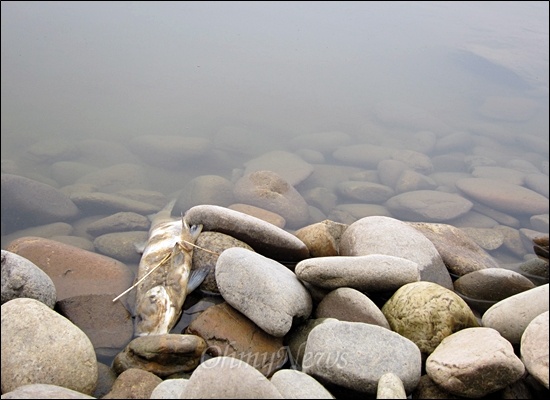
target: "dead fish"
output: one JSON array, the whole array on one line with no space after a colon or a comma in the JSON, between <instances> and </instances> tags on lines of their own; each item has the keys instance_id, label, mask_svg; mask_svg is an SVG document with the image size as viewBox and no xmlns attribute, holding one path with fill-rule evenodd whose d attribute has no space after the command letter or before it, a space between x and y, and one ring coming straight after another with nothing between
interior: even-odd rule
<instances>
[{"instance_id":1,"label":"dead fish","mask_svg":"<svg viewBox=\"0 0 550 400\"><path fill-rule=\"evenodd\" d=\"M194 246L193 245L200 234L202 229L202 225L189 226L183 216L179 219L175 219L170 215L176 200L174 200L151 218L152 222L149 232L149 237L143 251L138 270L137 282L149 273L137 287L135 314L135 335L140 336L169 333L181 316L183 305L188 294L199 286L209 272L207 268L191 271Z\"/></svg>"}]
</instances>

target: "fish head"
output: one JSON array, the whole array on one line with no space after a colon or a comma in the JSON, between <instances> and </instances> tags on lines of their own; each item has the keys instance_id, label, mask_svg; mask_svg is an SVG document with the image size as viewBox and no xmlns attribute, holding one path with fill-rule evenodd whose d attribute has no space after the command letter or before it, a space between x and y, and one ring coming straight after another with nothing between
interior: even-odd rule
<instances>
[{"instance_id":1,"label":"fish head","mask_svg":"<svg viewBox=\"0 0 550 400\"><path fill-rule=\"evenodd\" d=\"M165 288L159 285L149 289L136 306L136 327L135 331L137 336L142 336L160 334L168 334L175 321L177 315L175 307L172 306L172 302Z\"/></svg>"}]
</instances>

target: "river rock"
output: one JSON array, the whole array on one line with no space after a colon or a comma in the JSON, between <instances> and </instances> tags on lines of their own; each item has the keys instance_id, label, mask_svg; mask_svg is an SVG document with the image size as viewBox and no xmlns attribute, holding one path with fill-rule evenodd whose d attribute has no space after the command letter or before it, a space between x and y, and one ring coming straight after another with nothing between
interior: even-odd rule
<instances>
[{"instance_id":1,"label":"river rock","mask_svg":"<svg viewBox=\"0 0 550 400\"><path fill-rule=\"evenodd\" d=\"M118 399L139 398L146 399L150 398L154 388L162 382L162 379L152 373L136 368L131 368L121 373L116 379L110 392L101 398L106 399Z\"/></svg>"},{"instance_id":2,"label":"river rock","mask_svg":"<svg viewBox=\"0 0 550 400\"><path fill-rule=\"evenodd\" d=\"M268 210L282 216L285 220L288 227L292 229L301 228L309 222L309 211L308 206L304 199L296 189L287 181L275 172L267 170L259 170L245 175L236 182L234 186L234 193L235 197L238 202L248 204Z\"/></svg>"},{"instance_id":3,"label":"river rock","mask_svg":"<svg viewBox=\"0 0 550 400\"><path fill-rule=\"evenodd\" d=\"M69 389L57 385L45 384L25 384L27 385L20 386L11 391L6 393L4 392L1 397L3 399L96 399L96 397L91 396Z\"/></svg>"},{"instance_id":4,"label":"river rock","mask_svg":"<svg viewBox=\"0 0 550 400\"><path fill-rule=\"evenodd\" d=\"M45 272L52 280L56 288L58 301L70 297L89 294L114 294L113 297L121 293L131 286L134 278L132 271L124 264L111 258L58 242L51 240L33 237L24 237L13 242L5 249L28 259Z\"/></svg>"},{"instance_id":5,"label":"river rock","mask_svg":"<svg viewBox=\"0 0 550 400\"><path fill-rule=\"evenodd\" d=\"M376 394L378 382L384 373L392 372L402 380L407 393L411 392L416 386L420 377L421 367L421 355L417 346L405 337L379 326L357 322L336 321L318 325L309 333L302 364L303 371L317 379L330 382L347 388L372 395ZM387 357L388 353L392 353L392 357Z\"/></svg>"},{"instance_id":6,"label":"river rock","mask_svg":"<svg viewBox=\"0 0 550 400\"><path fill-rule=\"evenodd\" d=\"M161 208L159 206L123 197L115 194L98 192L75 192L70 195L70 199L84 212L92 215L103 214L110 214L118 212L133 212L146 215L152 214L158 212Z\"/></svg>"},{"instance_id":7,"label":"river rock","mask_svg":"<svg viewBox=\"0 0 550 400\"><path fill-rule=\"evenodd\" d=\"M190 208L185 215L186 220L190 225L203 224L203 232L208 231L214 231L223 233L229 235L246 243L259 253L267 257L279 260L301 260L309 257L309 251L306 245L294 235L258 218L236 211L223 207L211 205L201 205Z\"/></svg>"},{"instance_id":8,"label":"river rock","mask_svg":"<svg viewBox=\"0 0 550 400\"><path fill-rule=\"evenodd\" d=\"M282 337L289 331L294 319L308 318L312 310L312 302L310 294L297 278L295 274L282 264L246 249L235 247L226 250L219 256L216 267L216 279L220 292L225 300L232 306L249 318L267 333L277 337Z\"/></svg>"},{"instance_id":9,"label":"river rock","mask_svg":"<svg viewBox=\"0 0 550 400\"><path fill-rule=\"evenodd\" d=\"M56 306L57 311L77 326L88 336L94 347L96 354L108 357L113 357L129 343L133 335L133 326L131 315L121 302L112 302L113 295L86 295L67 298L59 301Z\"/></svg>"},{"instance_id":10,"label":"river rock","mask_svg":"<svg viewBox=\"0 0 550 400\"><path fill-rule=\"evenodd\" d=\"M20 386L31 383L54 384L89 395L93 394L98 378L98 369L93 345L88 338L79 328L44 304L36 300L28 298L18 298L10 301L2 305L1 338L1 384L3 393L9 392Z\"/></svg>"},{"instance_id":11,"label":"river rock","mask_svg":"<svg viewBox=\"0 0 550 400\"><path fill-rule=\"evenodd\" d=\"M285 398L290 399L334 399L335 397L319 382L309 375L298 370L286 369L278 371L271 377L270 381Z\"/></svg>"},{"instance_id":12,"label":"river rock","mask_svg":"<svg viewBox=\"0 0 550 400\"><path fill-rule=\"evenodd\" d=\"M549 390L549 312L546 311L533 319L529 324L522 335L520 345L521 359L529 373L537 379L537 380Z\"/></svg>"},{"instance_id":13,"label":"river rock","mask_svg":"<svg viewBox=\"0 0 550 400\"><path fill-rule=\"evenodd\" d=\"M377 305L364 294L357 290L347 287L341 287L327 294L318 305L315 311L315 318L333 318L341 321L360 322L376 325L389 329L391 329L385 317Z\"/></svg>"},{"instance_id":14,"label":"river rock","mask_svg":"<svg viewBox=\"0 0 550 400\"><path fill-rule=\"evenodd\" d=\"M257 207L245 204L235 203L228 206L228 208L243 213L250 215L263 220L272 224L282 229L285 227L286 223L285 219L280 215L270 211Z\"/></svg>"},{"instance_id":15,"label":"river rock","mask_svg":"<svg viewBox=\"0 0 550 400\"><path fill-rule=\"evenodd\" d=\"M519 273L514 271L502 268L489 268L472 272L462 276L453 283L456 291L470 298L475 299L497 302L535 287L531 281Z\"/></svg>"},{"instance_id":16,"label":"river rock","mask_svg":"<svg viewBox=\"0 0 550 400\"><path fill-rule=\"evenodd\" d=\"M198 398L229 398L256 399L267 398L282 399L283 397L273 384L256 369L245 362L231 357L215 357L200 364L193 372L186 385L181 395L181 398L193 399Z\"/></svg>"},{"instance_id":17,"label":"river rock","mask_svg":"<svg viewBox=\"0 0 550 400\"><path fill-rule=\"evenodd\" d=\"M492 328L496 330L505 338L513 344L520 344L521 337L527 327L532 320L540 314L549 310L549 284L545 284L509 297L495 304L484 313L481 321L483 326Z\"/></svg>"},{"instance_id":18,"label":"river rock","mask_svg":"<svg viewBox=\"0 0 550 400\"><path fill-rule=\"evenodd\" d=\"M199 364L204 353L207 347L206 343L200 336L185 334L163 334L159 335L151 335L136 337L129 343L122 352L118 353L113 362L113 369L118 374L130 369L136 368L150 372L162 378L169 376L176 373L192 371Z\"/></svg>"},{"instance_id":19,"label":"river rock","mask_svg":"<svg viewBox=\"0 0 550 400\"><path fill-rule=\"evenodd\" d=\"M296 135L289 141L289 145L291 148L296 150L301 149L311 149L316 150L322 153L330 153L338 148L338 147L348 145L352 140L351 136L345 132L337 131L322 131L324 132L319 132Z\"/></svg>"},{"instance_id":20,"label":"river rock","mask_svg":"<svg viewBox=\"0 0 550 400\"><path fill-rule=\"evenodd\" d=\"M381 310L389 323L392 330L409 339L416 344L423 353L428 354L432 353L442 340L453 333L466 328L479 326L477 320L469 306L454 292L432 282L415 282L403 286L395 292L391 298L385 303Z\"/></svg>"},{"instance_id":21,"label":"river rock","mask_svg":"<svg viewBox=\"0 0 550 400\"><path fill-rule=\"evenodd\" d=\"M134 212L119 212L100 219L88 225L85 232L95 237L110 233L130 231L148 231L152 222L146 217Z\"/></svg>"},{"instance_id":22,"label":"river rock","mask_svg":"<svg viewBox=\"0 0 550 400\"><path fill-rule=\"evenodd\" d=\"M536 192L524 187L502 181L483 178L467 178L458 180L456 183L457 188L463 193L469 197L499 211L516 215L521 214L532 215L549 213L549 199Z\"/></svg>"},{"instance_id":23,"label":"river rock","mask_svg":"<svg viewBox=\"0 0 550 400\"><path fill-rule=\"evenodd\" d=\"M444 222L458 217L467 213L473 207L473 203L466 199L454 193L448 193L432 190L417 190L417 191L402 193L390 198L385 204L392 214L400 219L408 221L431 222Z\"/></svg>"},{"instance_id":24,"label":"river rock","mask_svg":"<svg viewBox=\"0 0 550 400\"><path fill-rule=\"evenodd\" d=\"M118 260L125 263L134 264L138 264L141 258L141 254L136 249L136 244L141 243L146 243L149 237L148 231L127 231L125 232L116 232L104 234L96 237L93 243L97 252L104 255Z\"/></svg>"},{"instance_id":25,"label":"river rock","mask_svg":"<svg viewBox=\"0 0 550 400\"><path fill-rule=\"evenodd\" d=\"M80 211L73 201L66 195L59 190L51 186L31 179L16 175L8 174L1 174L1 208L3 231L13 231L31 226L60 222L69 221L77 217Z\"/></svg>"},{"instance_id":26,"label":"river rock","mask_svg":"<svg viewBox=\"0 0 550 400\"><path fill-rule=\"evenodd\" d=\"M256 368L264 375L269 377L287 361L287 352L283 345L282 339L267 334L249 319L227 303L222 303L208 308L192 321L185 333L196 335L203 338L207 345L205 352L210 355L216 357L220 356L233 357L244 361Z\"/></svg>"},{"instance_id":27,"label":"river rock","mask_svg":"<svg viewBox=\"0 0 550 400\"><path fill-rule=\"evenodd\" d=\"M109 166L89 173L76 180L75 184L86 184L94 186L97 192L106 193L111 193L126 189L144 189L150 186L145 169L141 165L130 163L122 163Z\"/></svg>"},{"instance_id":28,"label":"river rock","mask_svg":"<svg viewBox=\"0 0 550 400\"><path fill-rule=\"evenodd\" d=\"M298 230L294 233L301 241L305 243L309 250L311 257L316 257L337 256L339 253L339 244L342 233L347 229L347 225L329 220L325 220L318 223L312 224Z\"/></svg>"},{"instance_id":29,"label":"river rock","mask_svg":"<svg viewBox=\"0 0 550 400\"><path fill-rule=\"evenodd\" d=\"M378 183L357 181L345 181L339 183L336 188L338 194L347 200L364 202L365 203L373 203L378 204L383 203L394 195L395 193L393 189L387 186Z\"/></svg>"},{"instance_id":30,"label":"river rock","mask_svg":"<svg viewBox=\"0 0 550 400\"><path fill-rule=\"evenodd\" d=\"M185 214L185 211L194 206L204 204L211 204L226 207L235 202L233 191L233 186L232 182L222 176L214 175L201 175L190 180L184 187L179 195L174 208L176 212L179 210Z\"/></svg>"},{"instance_id":31,"label":"river rock","mask_svg":"<svg viewBox=\"0 0 550 400\"><path fill-rule=\"evenodd\" d=\"M374 292L394 291L405 284L421 280L420 267L416 262L403 258L379 254L371 254L363 256L347 256L310 258L299 262L295 268L295 272L299 279L319 287L330 289L336 289L342 287L350 287L361 291Z\"/></svg>"},{"instance_id":32,"label":"river rock","mask_svg":"<svg viewBox=\"0 0 550 400\"><path fill-rule=\"evenodd\" d=\"M406 259L417 263L420 271L421 280L434 282L449 289L453 288L451 278L441 257L431 241L418 231L406 223L390 217L380 216L364 217L350 225L343 234L340 243L340 256L360 256L372 254L383 254Z\"/></svg>"},{"instance_id":33,"label":"river rock","mask_svg":"<svg viewBox=\"0 0 550 400\"><path fill-rule=\"evenodd\" d=\"M495 259L483 249L462 230L448 224L426 223L418 222L414 223L412 222L408 224L418 230L432 242L443 260L448 270L455 275L461 276L471 272L481 270L487 268L496 268L500 266Z\"/></svg>"},{"instance_id":34,"label":"river rock","mask_svg":"<svg viewBox=\"0 0 550 400\"><path fill-rule=\"evenodd\" d=\"M380 379L378 383L376 398L379 399L406 399L407 397L403 384L403 383L399 377L393 373L390 372L383 375Z\"/></svg>"},{"instance_id":35,"label":"river rock","mask_svg":"<svg viewBox=\"0 0 550 400\"><path fill-rule=\"evenodd\" d=\"M196 240L195 245L197 246L193 252L192 265L194 269L208 268L209 272L199 287L202 290L208 293L219 294L219 290L216 282L215 273L217 261L220 254L226 249L234 247L240 247L253 251L251 247L245 243L231 236L219 232L203 231Z\"/></svg>"},{"instance_id":36,"label":"river rock","mask_svg":"<svg viewBox=\"0 0 550 400\"><path fill-rule=\"evenodd\" d=\"M5 250L1 250L1 304L16 298L31 298L40 301L52 309L54 308L57 296L55 287L53 282L47 274L29 260L14 253Z\"/></svg>"},{"instance_id":37,"label":"river rock","mask_svg":"<svg viewBox=\"0 0 550 400\"><path fill-rule=\"evenodd\" d=\"M426 360L426 372L438 385L453 394L464 397L479 398L504 388L520 379L524 373L525 367L519 358L515 355L512 345L494 329L482 327L461 330L445 338Z\"/></svg>"},{"instance_id":38,"label":"river rock","mask_svg":"<svg viewBox=\"0 0 550 400\"><path fill-rule=\"evenodd\" d=\"M291 185L295 186L303 181L312 174L313 168L311 165L295 154L286 151L276 150L264 154L245 163L245 167L244 174L245 176L254 172L261 171L271 171L279 176Z\"/></svg>"}]
</instances>

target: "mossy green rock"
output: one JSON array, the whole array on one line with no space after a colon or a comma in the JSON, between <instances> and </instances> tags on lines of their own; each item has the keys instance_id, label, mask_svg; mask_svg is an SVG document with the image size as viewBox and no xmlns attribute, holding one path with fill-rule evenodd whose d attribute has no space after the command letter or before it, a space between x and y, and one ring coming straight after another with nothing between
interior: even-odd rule
<instances>
[{"instance_id":1,"label":"mossy green rock","mask_svg":"<svg viewBox=\"0 0 550 400\"><path fill-rule=\"evenodd\" d=\"M392 330L414 342L424 354L431 354L443 339L451 334L466 328L479 326L477 319L465 301L452 291L432 282L421 281L407 284L398 289L382 308L382 312L388 321Z\"/></svg>"}]
</instances>

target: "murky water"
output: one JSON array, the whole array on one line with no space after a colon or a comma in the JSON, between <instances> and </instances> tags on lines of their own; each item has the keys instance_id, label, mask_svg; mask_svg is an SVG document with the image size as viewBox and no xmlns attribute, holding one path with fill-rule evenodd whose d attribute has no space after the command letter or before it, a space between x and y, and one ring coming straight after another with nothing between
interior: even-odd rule
<instances>
[{"instance_id":1,"label":"murky water","mask_svg":"<svg viewBox=\"0 0 550 400\"><path fill-rule=\"evenodd\" d=\"M171 196L197 177L214 174L234 182L249 161L276 150L294 153L314 167L314 175L296 186L301 194L320 186L333 196L343 168L358 168L360 180L378 182L376 165L362 164L334 155L340 146L369 144L386 148L414 150L428 157L434 169L424 174L437 182L436 191L455 191L441 180L444 174L471 174L468 162L501 167L500 175L491 179L510 181L516 173L545 175L547 181L537 192L548 197L549 123L549 2L105 2L1 2L1 140L2 172L27 177L63 190L89 172L129 162L145 170L140 188ZM174 166L159 165L130 145L135 138L152 135L161 143L167 136L209 140L205 154ZM333 210L322 210L311 221L327 218L347 223L359 218L358 203L338 194ZM2 248L23 229L38 226L32 219L2 208ZM526 247L524 255L502 249L491 253L506 267L520 262L531 252ZM307 135L332 132L333 144L307 143ZM508 213L519 222L513 229L534 229L529 215ZM70 174L57 172L64 161L79 167ZM477 227L475 217L449 223ZM186 313L177 328L181 331L191 318ZM75 220L73 235L79 236L79 220ZM421 138L434 138L431 147ZM108 192L117 192L116 179ZM380 203L381 216L388 212Z\"/></svg>"}]
</instances>

